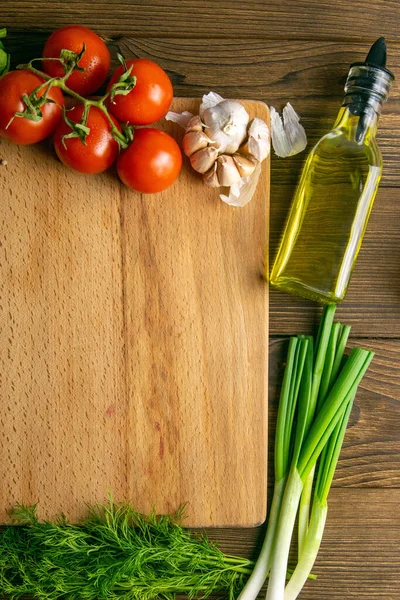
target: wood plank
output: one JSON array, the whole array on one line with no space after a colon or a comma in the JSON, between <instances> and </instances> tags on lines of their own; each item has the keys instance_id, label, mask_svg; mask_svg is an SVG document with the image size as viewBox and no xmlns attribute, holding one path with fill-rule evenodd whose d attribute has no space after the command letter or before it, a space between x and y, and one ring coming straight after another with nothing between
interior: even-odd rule
<instances>
[{"instance_id":1,"label":"wood plank","mask_svg":"<svg viewBox=\"0 0 400 600\"><path fill-rule=\"evenodd\" d=\"M120 38L117 43L127 57L133 56L146 57L155 61L165 68L171 77L176 95L198 97L212 89L227 97L245 97L264 101L280 109L289 100L300 114L310 142L305 152L284 160L274 157L272 161L272 179L274 184L292 185L296 182L307 152L333 124L342 101L344 82L350 63L364 59L369 46L369 41L347 43L319 41L304 41L250 40L245 44L239 39L222 40L216 39L162 39ZM400 80L396 80L392 87L389 102L384 106L378 134L378 139L384 161L384 171L381 186L400 186L400 163L396 154L397 143L400 136ZM40 56L46 38L45 34L15 32L6 39L15 65L26 62L36 56ZM400 63L400 43L390 43L388 50L388 64L395 72ZM115 48L112 53L116 65Z\"/></svg>"},{"instance_id":2,"label":"wood plank","mask_svg":"<svg viewBox=\"0 0 400 600\"><path fill-rule=\"evenodd\" d=\"M0 324L5 339L0 350L2 413L0 420L0 521L5 522L7 507L17 501L38 504L42 516L50 517L61 511L74 520L85 510L85 502L103 501L111 491L115 498L133 501L140 511L149 512L155 504L160 512L170 512L186 501L190 525L256 525L265 519L266 500L268 309L268 290L257 272L267 247L269 160L264 162L255 198L245 209L236 210L220 201L216 190L205 186L186 161L177 183L161 194L148 196L137 195L119 183L113 171L94 178L72 172L58 162L47 144L22 148L1 140L0 147L9 164L1 167L0 190L3 206L0 222L2 262ZM263 103L245 103L251 115L268 119L268 110ZM173 108L195 112L200 101L176 100ZM178 138L184 133L175 125L164 122L164 127Z\"/></svg>"},{"instance_id":3,"label":"wood plank","mask_svg":"<svg viewBox=\"0 0 400 600\"><path fill-rule=\"evenodd\" d=\"M67 3L60 0L52 1L52 10L48 11L48 5L45 0L5 0L2 4L2 22L4 26L48 30L73 22L91 27L95 26L101 33L109 35L137 35L142 37L179 35L185 37L197 37L206 38L210 36L244 38L263 38L269 34L276 38L314 39L316 35L321 39L358 40L379 36L384 32L388 38L400 39L397 25L398 5L396 0L388 0L377 2L358 0L349 3L344 0L338 0L334 3L322 3L317 0L286 0L278 4L261 0L254 0L250 3L237 0L209 0L205 3L192 0L140 0L128 4L119 0L97 1L95 13L91 4L82 5L78 0L71 0Z\"/></svg>"},{"instance_id":4,"label":"wood plank","mask_svg":"<svg viewBox=\"0 0 400 600\"><path fill-rule=\"evenodd\" d=\"M375 352L375 356L359 388L347 430L339 462L335 474L333 487L389 488L400 487L400 341L381 340L352 338L348 344L349 348L354 346L366 348ZM278 338L270 340L269 365L269 483L273 485L273 450L276 416L287 351L287 339Z\"/></svg>"},{"instance_id":5,"label":"wood plank","mask_svg":"<svg viewBox=\"0 0 400 600\"><path fill-rule=\"evenodd\" d=\"M169 513L186 498L191 521L207 524L219 523L243 525L243 519L254 524L263 520L266 500L262 482L265 478L265 458L258 445L266 447L266 419L267 351L266 347L268 298L257 269L266 244L265 232L268 191L267 173L263 175L253 210L245 212L232 210L216 199L216 194L203 189L193 175L182 173L180 191L165 198L161 208L159 197L142 197L141 202L131 202L129 192L122 193L122 217L125 233L124 272L127 378L127 397L141 400L132 403L129 424L129 455L133 456L128 473L129 497L140 496L139 510L148 507L148 499L157 494L159 510ZM248 103L252 115L268 119L265 105ZM175 106L196 113L199 101L182 101ZM244 473L250 455L255 461L254 471ZM258 498L249 498L248 486L257 488ZM162 297L150 291L151 286L159 287ZM233 498L227 504L221 499L227 495ZM174 126L175 137L181 135L179 128ZM261 316L258 324L254 314Z\"/></svg>"},{"instance_id":6,"label":"wood plank","mask_svg":"<svg viewBox=\"0 0 400 600\"><path fill-rule=\"evenodd\" d=\"M400 337L400 234L398 226L400 215L399 193L397 189L387 188L378 191L364 240L351 280L347 296L337 310L337 318L353 326L353 335L367 337L371 336L393 338ZM320 312L316 304L275 290L271 290L270 299L270 331L272 335L299 333L306 331L317 321ZM272 186L271 201L271 234L270 248L271 264L275 257L281 235L295 188Z\"/></svg>"},{"instance_id":7,"label":"wood plank","mask_svg":"<svg viewBox=\"0 0 400 600\"><path fill-rule=\"evenodd\" d=\"M400 597L400 555L399 550L400 522L400 490L352 489L332 489L328 499L328 515L323 539L313 571L317 576L317 580L307 582L300 596L302 600L314 600L323 598L327 600L346 599L369 600L373 598L396 600ZM207 531L208 538L216 541L225 552L255 559L261 547L265 526L254 529L232 530L215 529ZM265 587L258 597L265 598Z\"/></svg>"},{"instance_id":8,"label":"wood plank","mask_svg":"<svg viewBox=\"0 0 400 600\"><path fill-rule=\"evenodd\" d=\"M105 490L114 490L118 496L125 490L126 458L124 434L127 415L124 399L124 363L121 351L123 329L119 215L117 201L119 184L105 174L92 179L88 187L86 177L66 171L55 159L47 147L40 145L34 148L10 147L8 167L2 167L0 185L2 202L1 223L1 288L0 327L3 341L0 352L1 391L4 407L1 417L1 456L0 521L4 521L6 509L20 498L31 503L40 500L45 507L66 505L67 510L81 503L83 496L93 502L101 480ZM0 141L2 151L6 142Z\"/></svg>"}]
</instances>

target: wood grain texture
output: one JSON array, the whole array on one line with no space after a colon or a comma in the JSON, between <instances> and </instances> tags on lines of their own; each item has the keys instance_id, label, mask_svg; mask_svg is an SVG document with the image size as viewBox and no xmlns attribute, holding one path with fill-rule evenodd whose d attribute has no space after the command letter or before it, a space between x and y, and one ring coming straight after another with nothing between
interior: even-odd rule
<instances>
[{"instance_id":1,"label":"wood grain texture","mask_svg":"<svg viewBox=\"0 0 400 600\"><path fill-rule=\"evenodd\" d=\"M43 515L53 516L61 510L75 520L84 508L84 503L102 500L109 494L133 501L139 510L148 512L155 503L159 512L170 512L186 501L190 525L253 525L264 521L266 508L267 342L268 289L261 277L267 238L268 189L268 160L264 165L256 196L246 208L235 210L220 201L216 189L207 188L186 162L178 183L161 195L141 196L119 185L115 176L85 177L71 172L57 162L47 148L18 148L2 141L1 150L9 163L1 171L0 185L3 208L1 226L2 252L1 326L4 333L0 364L3 375L1 393L6 409L2 414L0 520L6 519L5 510L13 501L38 502ZM268 111L262 103L247 103L251 115L268 119ZM196 111L200 102L175 100L174 109ZM168 123L164 127L180 138L179 127Z\"/></svg>"},{"instance_id":2,"label":"wood grain texture","mask_svg":"<svg viewBox=\"0 0 400 600\"><path fill-rule=\"evenodd\" d=\"M4 13L1 18L4 26L18 28L44 30L76 22L96 29L105 35L130 34L148 38L154 36L178 36L207 38L213 36L238 38L323 39L360 40L381 35L383 30L389 39L399 39L400 35L397 27L398 11L397 0L355 0L351 3L341 0L337 0L333 3L322 3L317 0L287 0L279 4L266 0L253 0L246 2L239 0L209 0L202 2L191 0L137 0L133 3L119 0L100 1L90 0L83 4L77 0L64 1L60 0L52 1L50 12L47 0L3 0Z\"/></svg>"},{"instance_id":3,"label":"wood grain texture","mask_svg":"<svg viewBox=\"0 0 400 600\"><path fill-rule=\"evenodd\" d=\"M355 43L316 41L291 41L263 40L251 39L244 44L240 39L208 39L162 38L148 39L124 37L115 41L125 56L145 57L155 61L166 69L172 80L176 95L199 97L211 90L217 91L225 97L242 97L260 100L281 109L287 101L291 102L301 117L308 136L308 148L302 153L284 160L273 157L272 172L274 185L294 185L307 152L332 126L342 101L344 84L350 63L364 60L372 40ZM400 164L395 150L400 138L400 78L393 83L388 103L384 106L378 133L378 142L383 155L384 167L381 187L391 187L400 185ZM40 56L47 34L26 33L26 43L21 46L19 34L10 33L7 42L15 65L27 62L35 56ZM394 70L400 62L400 43L388 43L388 66ZM116 48L111 46L114 66L116 63Z\"/></svg>"}]
</instances>

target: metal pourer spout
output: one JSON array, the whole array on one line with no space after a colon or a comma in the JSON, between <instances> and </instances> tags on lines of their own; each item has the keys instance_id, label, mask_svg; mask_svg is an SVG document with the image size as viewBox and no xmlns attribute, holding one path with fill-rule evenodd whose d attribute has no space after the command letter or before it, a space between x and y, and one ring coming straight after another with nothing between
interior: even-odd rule
<instances>
[{"instance_id":1,"label":"metal pourer spout","mask_svg":"<svg viewBox=\"0 0 400 600\"><path fill-rule=\"evenodd\" d=\"M381 37L374 42L364 62L353 63L350 68L345 87L345 94L344 105L349 107L352 113L360 116L356 134L356 138L357 142L362 142L370 122L374 114L380 115L382 105L388 98L391 83L394 79L394 75L386 67L386 61L387 55L385 38Z\"/></svg>"}]
</instances>

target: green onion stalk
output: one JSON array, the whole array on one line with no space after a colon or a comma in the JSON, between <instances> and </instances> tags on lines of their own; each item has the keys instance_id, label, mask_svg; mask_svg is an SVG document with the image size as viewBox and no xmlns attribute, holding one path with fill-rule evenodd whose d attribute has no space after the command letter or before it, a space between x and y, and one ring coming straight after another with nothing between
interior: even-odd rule
<instances>
[{"instance_id":1,"label":"green onion stalk","mask_svg":"<svg viewBox=\"0 0 400 600\"><path fill-rule=\"evenodd\" d=\"M313 500L311 515L306 536L303 542L302 549L297 565L286 586L284 593L284 600L295 600L300 593L312 569L318 553L324 531L328 509L327 498L333 478L353 404L355 394L353 394L349 401L345 412L342 418L338 423L323 451L319 465L316 485Z\"/></svg>"},{"instance_id":2,"label":"green onion stalk","mask_svg":"<svg viewBox=\"0 0 400 600\"><path fill-rule=\"evenodd\" d=\"M283 600L285 585L287 564L294 525L303 487L317 460L334 429L343 417L372 358L372 353L355 347L351 353L337 380L315 420L301 450L298 460L293 462L286 484L279 517L267 593L266 600Z\"/></svg>"},{"instance_id":3,"label":"green onion stalk","mask_svg":"<svg viewBox=\"0 0 400 600\"><path fill-rule=\"evenodd\" d=\"M306 411L306 418L299 420L303 424L300 438L298 440L296 461L300 451L301 445L312 424L318 404L318 400L321 396L321 391L324 387L324 376L327 357L329 363L329 351L331 346L330 341L332 333L338 324L333 324L335 309L335 305L327 307L324 311L321 320L316 343L317 347L316 354L315 363L312 367L310 397L303 399L303 410ZM314 469L312 469L304 485L301 497L299 511L298 538L298 550L300 555L304 539L307 532L309 517L309 513L314 473Z\"/></svg>"},{"instance_id":4,"label":"green onion stalk","mask_svg":"<svg viewBox=\"0 0 400 600\"><path fill-rule=\"evenodd\" d=\"M293 336L289 342L287 362L282 385L278 411L274 453L275 461L274 467L275 479L273 496L267 530L261 551L251 575L238 598L242 600L256 598L269 574L278 519L290 465L290 447L295 411L300 389L304 367L312 351L312 347L308 339L302 339Z\"/></svg>"},{"instance_id":5,"label":"green onion stalk","mask_svg":"<svg viewBox=\"0 0 400 600\"><path fill-rule=\"evenodd\" d=\"M335 306L326 306L323 312L315 347L312 337L298 336L290 340L286 367L278 411L275 445L275 480L274 493L265 540L254 570L239 596L240 600L254 600L258 595L263 584L268 576L267 600L288 600L296 597L310 573L320 545L327 513L327 497L332 481L351 409L358 386L372 359L374 353L358 348L353 349L347 359L343 356L350 328L333 322ZM296 517L299 512L299 542L298 563L285 589L289 553ZM310 515L309 510L311 501L314 472L319 457L318 475Z\"/></svg>"},{"instance_id":6,"label":"green onion stalk","mask_svg":"<svg viewBox=\"0 0 400 600\"><path fill-rule=\"evenodd\" d=\"M321 324L318 338L322 343L319 344L316 362L313 377L314 381L313 390L313 398L311 403L313 408L313 413L308 424L309 426L316 413L320 409L337 377L340 368L343 364L344 357L344 353L350 331L350 326L343 326L339 323L333 323L333 319L335 307L326 308ZM301 554L303 542L307 533L315 468L312 469L304 485L299 508L298 531L298 553Z\"/></svg>"}]
</instances>

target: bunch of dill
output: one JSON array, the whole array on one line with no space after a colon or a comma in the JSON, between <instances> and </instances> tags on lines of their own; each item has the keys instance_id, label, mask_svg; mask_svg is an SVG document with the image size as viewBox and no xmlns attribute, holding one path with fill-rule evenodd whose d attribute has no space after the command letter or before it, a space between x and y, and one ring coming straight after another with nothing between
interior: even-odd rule
<instances>
[{"instance_id":1,"label":"bunch of dill","mask_svg":"<svg viewBox=\"0 0 400 600\"><path fill-rule=\"evenodd\" d=\"M251 561L225 554L203 536L195 535L181 526L182 509L174 515L158 516L154 512L145 517L126 503L114 504L111 500L107 505L90 506L88 517L78 525L71 524L62 516L56 522L38 521L36 507L17 505L12 514L16 527L9 527L0 535L0 594L12 598L19 598L26 594L41 600L77 599L84 600L121 599L131 600L174 599L177 594L205 598L214 592L221 592L232 600L240 590L252 567Z\"/></svg>"}]
</instances>

